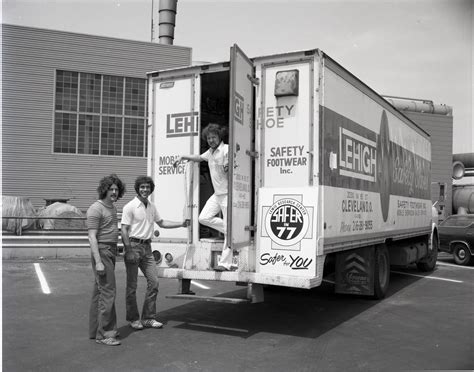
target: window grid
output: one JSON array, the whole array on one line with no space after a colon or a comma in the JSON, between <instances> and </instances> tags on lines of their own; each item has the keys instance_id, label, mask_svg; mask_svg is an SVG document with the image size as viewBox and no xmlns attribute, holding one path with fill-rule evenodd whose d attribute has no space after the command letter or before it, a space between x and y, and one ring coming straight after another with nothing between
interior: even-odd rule
<instances>
[{"instance_id":1,"label":"window grid","mask_svg":"<svg viewBox=\"0 0 474 372\"><path fill-rule=\"evenodd\" d=\"M95 155L146 157L147 152L146 113L146 79L141 79L57 70L56 75L55 116L54 123L54 152L63 153L71 153Z\"/></svg>"},{"instance_id":2,"label":"window grid","mask_svg":"<svg viewBox=\"0 0 474 372\"><path fill-rule=\"evenodd\" d=\"M103 114L122 115L123 113L123 78L114 76L104 75L103 78Z\"/></svg>"},{"instance_id":3,"label":"window grid","mask_svg":"<svg viewBox=\"0 0 474 372\"><path fill-rule=\"evenodd\" d=\"M80 116L76 115L76 138L75 153L79 152L78 151L79 133L79 117ZM81 85L81 79L78 79L78 90L80 93ZM77 106L75 107L79 107L80 94L78 94L77 97Z\"/></svg>"},{"instance_id":4,"label":"window grid","mask_svg":"<svg viewBox=\"0 0 474 372\"><path fill-rule=\"evenodd\" d=\"M124 127L124 123L125 105L125 98L124 100L124 104L122 107L122 124L121 129L122 127L121 136L121 153L124 154L124 150L125 136L124 131L125 133ZM122 94L123 92L123 97L125 97L126 82L126 78L124 76L123 81L123 89Z\"/></svg>"},{"instance_id":5,"label":"window grid","mask_svg":"<svg viewBox=\"0 0 474 372\"><path fill-rule=\"evenodd\" d=\"M102 135L101 133L102 141L101 154L108 155L121 155L122 141L122 119L118 117L111 117L103 116L102 119Z\"/></svg>"},{"instance_id":6,"label":"window grid","mask_svg":"<svg viewBox=\"0 0 474 372\"><path fill-rule=\"evenodd\" d=\"M102 146L102 115L101 115L99 119L99 123L100 127L99 132L99 153L100 155L100 150ZM100 103L100 112L102 113L103 111L103 96L101 93ZM101 76L101 92L103 91L103 79Z\"/></svg>"},{"instance_id":7,"label":"window grid","mask_svg":"<svg viewBox=\"0 0 474 372\"><path fill-rule=\"evenodd\" d=\"M95 113L100 113L100 105L102 84L102 80L101 75L85 73L81 73L80 86L80 99L79 110L80 112Z\"/></svg>"},{"instance_id":8,"label":"window grid","mask_svg":"<svg viewBox=\"0 0 474 372\"><path fill-rule=\"evenodd\" d=\"M100 116L96 115L86 115L83 114L79 115L78 136L78 154L90 154L99 155L100 143Z\"/></svg>"},{"instance_id":9,"label":"window grid","mask_svg":"<svg viewBox=\"0 0 474 372\"><path fill-rule=\"evenodd\" d=\"M134 116L145 116L146 92L146 82L142 79L126 78L125 105L125 115Z\"/></svg>"},{"instance_id":10,"label":"window grid","mask_svg":"<svg viewBox=\"0 0 474 372\"><path fill-rule=\"evenodd\" d=\"M55 116L54 142L54 146L55 152L70 153L76 153L76 115L72 114L64 113L56 113Z\"/></svg>"},{"instance_id":11,"label":"window grid","mask_svg":"<svg viewBox=\"0 0 474 372\"><path fill-rule=\"evenodd\" d=\"M124 136L130 139L124 145L124 156L136 156L140 157L144 156L144 137L145 119L125 118L124 132Z\"/></svg>"},{"instance_id":12,"label":"window grid","mask_svg":"<svg viewBox=\"0 0 474 372\"><path fill-rule=\"evenodd\" d=\"M56 102L55 109L65 111L77 111L78 80L78 72L58 71L56 82Z\"/></svg>"}]
</instances>

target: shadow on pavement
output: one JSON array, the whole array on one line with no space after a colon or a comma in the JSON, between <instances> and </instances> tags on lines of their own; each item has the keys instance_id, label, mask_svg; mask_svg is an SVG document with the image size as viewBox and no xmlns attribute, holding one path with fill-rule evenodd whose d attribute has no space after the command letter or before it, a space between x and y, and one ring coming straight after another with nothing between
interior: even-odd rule
<instances>
[{"instance_id":1,"label":"shadow on pavement","mask_svg":"<svg viewBox=\"0 0 474 372\"><path fill-rule=\"evenodd\" d=\"M332 284L323 282L322 286L309 290L270 286L265 288L265 302L256 304L243 304L231 305L222 303L194 301L159 313L159 319L163 322L182 322L175 327L196 331L231 335L244 338L250 337L261 332L281 334L310 338L316 338L343 323L371 308L378 305L381 301L359 296L339 295L334 293ZM408 286L421 279L420 277L403 276L392 274L389 291L386 300ZM222 294L223 297L246 298L246 288ZM404 269L408 272L420 273L414 270Z\"/></svg>"}]
</instances>

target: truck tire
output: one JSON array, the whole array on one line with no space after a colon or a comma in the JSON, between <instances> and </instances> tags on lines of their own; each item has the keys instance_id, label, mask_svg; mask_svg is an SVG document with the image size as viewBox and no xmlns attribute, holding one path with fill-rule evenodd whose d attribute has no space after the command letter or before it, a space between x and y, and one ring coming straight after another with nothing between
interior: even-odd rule
<instances>
[{"instance_id":1,"label":"truck tire","mask_svg":"<svg viewBox=\"0 0 474 372\"><path fill-rule=\"evenodd\" d=\"M456 264L465 266L469 264L471 260L471 255L467 247L463 244L456 244L453 249L453 257Z\"/></svg>"},{"instance_id":2,"label":"truck tire","mask_svg":"<svg viewBox=\"0 0 474 372\"><path fill-rule=\"evenodd\" d=\"M374 292L373 299L383 299L385 296L388 290L390 278L390 262L389 253L386 244L382 244L375 247L375 254L374 277Z\"/></svg>"},{"instance_id":3,"label":"truck tire","mask_svg":"<svg viewBox=\"0 0 474 372\"><path fill-rule=\"evenodd\" d=\"M436 233L434 233L432 238L431 245L432 249L429 252L428 256L416 263L418 270L424 272L430 272L434 270L436 266L438 254L439 246L439 242L438 237Z\"/></svg>"}]
</instances>

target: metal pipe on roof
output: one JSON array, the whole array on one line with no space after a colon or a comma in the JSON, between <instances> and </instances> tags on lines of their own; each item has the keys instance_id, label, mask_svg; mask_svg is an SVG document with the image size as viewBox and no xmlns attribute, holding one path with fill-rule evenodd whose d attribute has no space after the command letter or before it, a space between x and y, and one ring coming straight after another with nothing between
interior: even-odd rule
<instances>
[{"instance_id":1,"label":"metal pipe on roof","mask_svg":"<svg viewBox=\"0 0 474 372\"><path fill-rule=\"evenodd\" d=\"M453 171L452 175L453 179L457 180L462 178L465 176L469 177L474 175L474 153L461 153L459 154L453 154Z\"/></svg>"},{"instance_id":2,"label":"metal pipe on roof","mask_svg":"<svg viewBox=\"0 0 474 372\"><path fill-rule=\"evenodd\" d=\"M164 44L172 45L174 38L174 31L176 22L177 6L177 0L160 0L159 5L159 43Z\"/></svg>"},{"instance_id":3,"label":"metal pipe on roof","mask_svg":"<svg viewBox=\"0 0 474 372\"><path fill-rule=\"evenodd\" d=\"M425 100L409 98L398 97L392 96L383 96L390 104L400 111L408 111L413 112L428 113L440 115L444 115L448 116L452 115L452 107L444 104L436 104L429 100Z\"/></svg>"},{"instance_id":4,"label":"metal pipe on roof","mask_svg":"<svg viewBox=\"0 0 474 372\"><path fill-rule=\"evenodd\" d=\"M467 213L471 214L474 213L474 185L461 185L457 186L453 186L453 195L452 199L453 203L453 212L457 214L462 214Z\"/></svg>"}]
</instances>

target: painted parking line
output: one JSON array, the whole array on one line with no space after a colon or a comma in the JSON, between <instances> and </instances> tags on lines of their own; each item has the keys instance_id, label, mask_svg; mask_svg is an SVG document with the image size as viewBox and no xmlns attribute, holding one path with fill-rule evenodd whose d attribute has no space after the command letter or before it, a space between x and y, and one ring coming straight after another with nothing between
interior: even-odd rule
<instances>
[{"instance_id":1,"label":"painted parking line","mask_svg":"<svg viewBox=\"0 0 474 372\"><path fill-rule=\"evenodd\" d=\"M196 281L192 280L191 283L192 284L202 289L207 289L207 290L211 288L207 286L200 283Z\"/></svg>"},{"instance_id":2,"label":"painted parking line","mask_svg":"<svg viewBox=\"0 0 474 372\"><path fill-rule=\"evenodd\" d=\"M438 280L451 282L458 283L463 283L463 281L451 279L437 277L435 276L427 276L409 273L397 271L390 271L393 273L410 276L418 277L428 279Z\"/></svg>"},{"instance_id":3,"label":"painted parking line","mask_svg":"<svg viewBox=\"0 0 474 372\"><path fill-rule=\"evenodd\" d=\"M473 270L474 268L474 267L470 266L465 266L454 264L442 262L440 262L438 260L437 265L445 266L449 266L458 268L467 269Z\"/></svg>"},{"instance_id":4,"label":"painted parking line","mask_svg":"<svg viewBox=\"0 0 474 372\"><path fill-rule=\"evenodd\" d=\"M219 326L206 324L194 323L185 323L191 326L198 327L206 328L210 328L216 330L229 331L234 332L249 333L249 330L245 329L234 328L228 327Z\"/></svg>"},{"instance_id":5,"label":"painted parking line","mask_svg":"<svg viewBox=\"0 0 474 372\"><path fill-rule=\"evenodd\" d=\"M35 270L41 285L42 290L44 294L50 294L51 292L47 282L44 276L39 263L34 263Z\"/></svg>"}]
</instances>

